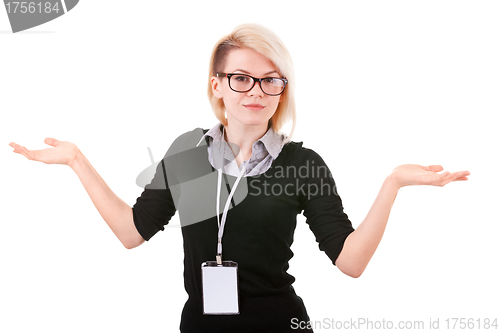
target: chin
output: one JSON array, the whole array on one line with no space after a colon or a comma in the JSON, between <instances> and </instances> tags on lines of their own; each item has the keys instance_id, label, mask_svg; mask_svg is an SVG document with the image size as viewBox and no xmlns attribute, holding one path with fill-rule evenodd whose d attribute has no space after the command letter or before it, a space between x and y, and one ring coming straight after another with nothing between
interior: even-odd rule
<instances>
[{"instance_id":1,"label":"chin","mask_svg":"<svg viewBox=\"0 0 500 333\"><path fill-rule=\"evenodd\" d=\"M242 110L236 114L234 113L230 114L228 113L229 118L228 123L235 122L239 123L245 126L265 126L266 129L269 122L274 113L270 114L267 112L261 112L263 111L257 112L253 111L249 112L250 111L246 110Z\"/></svg>"},{"instance_id":2,"label":"chin","mask_svg":"<svg viewBox=\"0 0 500 333\"><path fill-rule=\"evenodd\" d=\"M245 121L242 121L241 123L247 126L267 126L269 119L265 118L263 119L249 119Z\"/></svg>"}]
</instances>

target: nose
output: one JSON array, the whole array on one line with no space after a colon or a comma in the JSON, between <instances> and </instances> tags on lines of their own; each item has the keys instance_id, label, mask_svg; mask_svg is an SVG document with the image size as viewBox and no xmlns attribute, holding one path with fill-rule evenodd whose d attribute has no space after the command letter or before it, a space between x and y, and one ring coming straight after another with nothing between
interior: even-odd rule
<instances>
[{"instance_id":1,"label":"nose","mask_svg":"<svg viewBox=\"0 0 500 333\"><path fill-rule=\"evenodd\" d=\"M247 92L248 95L251 96L258 96L263 97L264 94L262 90L260 85L261 83L257 81L256 81L252 89Z\"/></svg>"}]
</instances>

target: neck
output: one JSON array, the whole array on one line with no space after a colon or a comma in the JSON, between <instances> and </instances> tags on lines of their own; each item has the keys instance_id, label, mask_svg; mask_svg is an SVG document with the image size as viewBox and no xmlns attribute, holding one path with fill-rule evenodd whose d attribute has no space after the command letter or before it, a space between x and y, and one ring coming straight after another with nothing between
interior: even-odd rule
<instances>
[{"instance_id":1,"label":"neck","mask_svg":"<svg viewBox=\"0 0 500 333\"><path fill-rule=\"evenodd\" d=\"M264 136L268 129L267 123L262 125L254 126L243 126L239 124L233 123L229 124L225 127L226 141L235 144L239 146L240 152L236 158L239 166L242 161L250 159L252 152L252 147L253 143Z\"/></svg>"}]
</instances>

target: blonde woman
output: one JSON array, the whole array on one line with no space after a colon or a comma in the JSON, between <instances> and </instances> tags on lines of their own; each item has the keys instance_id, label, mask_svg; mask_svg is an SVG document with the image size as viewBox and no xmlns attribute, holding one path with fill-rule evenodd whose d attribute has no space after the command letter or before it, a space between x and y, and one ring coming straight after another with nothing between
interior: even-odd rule
<instances>
[{"instance_id":1,"label":"blonde woman","mask_svg":"<svg viewBox=\"0 0 500 333\"><path fill-rule=\"evenodd\" d=\"M291 57L280 39L266 27L245 23L217 42L212 53L209 70L208 97L219 122L209 130L196 129L180 136L173 144L158 167L155 175L132 208L113 193L75 144L50 138L44 142L54 148L30 150L15 143L10 144L16 152L31 160L68 165L75 171L102 217L127 249L139 246L163 228L178 210L184 241L184 266L185 287L189 297L183 309L180 332L270 332L274 333L297 332L312 332L304 304L293 288L294 277L287 273L297 214L303 213L322 250L342 272L352 277L359 277L372 257L383 235L392 205L400 188L409 185L426 185L443 186L452 181L467 180L468 171L436 173L444 169L440 166L402 165L394 169L386 178L367 216L355 231L344 211L331 174L320 156L300 143L291 141L291 133L285 135L280 132L284 124L291 122L292 133L295 124L294 77Z\"/></svg>"}]
</instances>

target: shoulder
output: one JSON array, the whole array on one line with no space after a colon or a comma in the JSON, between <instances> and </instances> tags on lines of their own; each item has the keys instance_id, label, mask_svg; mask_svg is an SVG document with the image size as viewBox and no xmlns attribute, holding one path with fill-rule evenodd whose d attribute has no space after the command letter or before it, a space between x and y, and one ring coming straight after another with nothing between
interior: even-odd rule
<instances>
[{"instance_id":1,"label":"shoulder","mask_svg":"<svg viewBox=\"0 0 500 333\"><path fill-rule=\"evenodd\" d=\"M207 130L200 128L196 128L191 131L186 132L178 136L173 142L167 152L165 157L171 156L191 149L196 148L202 137Z\"/></svg>"},{"instance_id":2,"label":"shoulder","mask_svg":"<svg viewBox=\"0 0 500 333\"><path fill-rule=\"evenodd\" d=\"M280 155L283 155L283 162L288 165L299 164L304 164L313 161L318 164L325 164L323 158L314 150L303 146L303 142L290 141L285 144Z\"/></svg>"}]
</instances>

